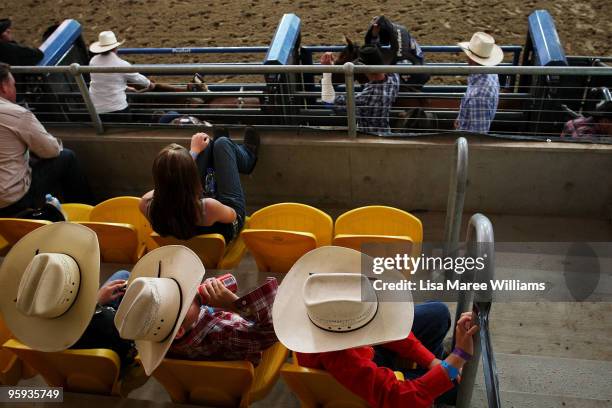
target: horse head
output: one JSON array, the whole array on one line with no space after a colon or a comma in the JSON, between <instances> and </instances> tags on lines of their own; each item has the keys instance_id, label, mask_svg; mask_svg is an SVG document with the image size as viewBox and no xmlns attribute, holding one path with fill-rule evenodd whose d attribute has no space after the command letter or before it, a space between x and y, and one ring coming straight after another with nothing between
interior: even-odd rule
<instances>
[{"instance_id":1,"label":"horse head","mask_svg":"<svg viewBox=\"0 0 612 408\"><path fill-rule=\"evenodd\" d=\"M334 65L343 65L348 62L353 62L359 58L359 54L360 46L352 41L346 36L343 37L346 43L345 48L337 54ZM332 82L337 83L339 82L342 83L345 81L343 74L332 74ZM355 80L363 84L369 82L366 76L362 74L355 75Z\"/></svg>"}]
</instances>

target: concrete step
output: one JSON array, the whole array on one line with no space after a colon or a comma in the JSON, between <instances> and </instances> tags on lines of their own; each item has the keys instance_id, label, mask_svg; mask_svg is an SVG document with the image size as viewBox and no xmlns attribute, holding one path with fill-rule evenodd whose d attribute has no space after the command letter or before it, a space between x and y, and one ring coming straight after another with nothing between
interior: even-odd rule
<instances>
[{"instance_id":1,"label":"concrete step","mask_svg":"<svg viewBox=\"0 0 612 408\"><path fill-rule=\"evenodd\" d=\"M503 406L508 407L534 408L545 407L591 407L595 408L612 406L612 389L610 381L612 377L612 361L587 360L500 353L496 353L496 362ZM487 407L482 370L482 365L476 379L476 387L473 394L472 407Z\"/></svg>"}]
</instances>

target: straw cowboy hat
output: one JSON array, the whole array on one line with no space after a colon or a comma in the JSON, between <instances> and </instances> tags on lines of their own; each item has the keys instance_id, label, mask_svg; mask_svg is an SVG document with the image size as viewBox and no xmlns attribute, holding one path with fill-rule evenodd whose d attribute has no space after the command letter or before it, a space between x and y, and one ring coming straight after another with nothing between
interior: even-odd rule
<instances>
[{"instance_id":1,"label":"straw cowboy hat","mask_svg":"<svg viewBox=\"0 0 612 408\"><path fill-rule=\"evenodd\" d=\"M100 32L98 41L95 42L90 45L89 50L93 53L102 53L113 49L123 44L125 41L118 42L115 35L113 31L104 31Z\"/></svg>"},{"instance_id":2,"label":"straw cowboy hat","mask_svg":"<svg viewBox=\"0 0 612 408\"><path fill-rule=\"evenodd\" d=\"M481 65L488 66L494 66L499 64L503 59L503 51L495 42L494 38L490 35L483 32L475 32L469 42L462 42L458 43L459 47L466 53L469 58Z\"/></svg>"},{"instance_id":3,"label":"straw cowboy hat","mask_svg":"<svg viewBox=\"0 0 612 408\"><path fill-rule=\"evenodd\" d=\"M197 288L203 280L205 269L198 256L185 246L171 245L155 249L140 259L131 272L127 289L114 320L116 328L122 338L134 340L147 376L151 375L164 358L174 339L197 292Z\"/></svg>"},{"instance_id":4,"label":"straw cowboy hat","mask_svg":"<svg viewBox=\"0 0 612 408\"><path fill-rule=\"evenodd\" d=\"M407 291L391 293L374 290L371 279L366 276L365 271L372 272L372 258L352 249L332 246L324 246L311 251L299 259L290 270L279 287L273 307L273 323L278 340L291 350L305 353L326 352L382 343L403 339L409 335L413 323L414 311L411 293ZM403 276L395 269L374 278L388 282L402 280Z\"/></svg>"},{"instance_id":5,"label":"straw cowboy hat","mask_svg":"<svg viewBox=\"0 0 612 408\"><path fill-rule=\"evenodd\" d=\"M25 236L15 244L4 260L0 269L0 285L2 292L0 299L0 311L9 329L20 341L33 349L47 352L62 351L73 345L83 334L95 311L99 281L100 257L97 235L87 227L77 224L62 222L40 227Z\"/></svg>"}]
</instances>

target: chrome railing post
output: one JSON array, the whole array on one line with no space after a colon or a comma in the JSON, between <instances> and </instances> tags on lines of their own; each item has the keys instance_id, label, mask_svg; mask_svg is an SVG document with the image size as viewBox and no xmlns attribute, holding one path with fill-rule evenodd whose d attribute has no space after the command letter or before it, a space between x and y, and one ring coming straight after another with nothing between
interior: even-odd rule
<instances>
[{"instance_id":1,"label":"chrome railing post","mask_svg":"<svg viewBox=\"0 0 612 408\"><path fill-rule=\"evenodd\" d=\"M488 399L490 404L493 399L499 401L499 396L497 384L497 374L495 370L495 363L491 348L488 323L488 314L491 304L491 291L479 295L476 304L479 314L480 333L474 340L474 351L473 358L463 367L462 378L458 391L456 408L466 408L470 406L476 376L481 356L482 345L486 350L484 357L486 361L484 365ZM494 237L492 224L486 216L478 213L470 217L466 238L467 256L475 258L480 257L486 257L485 268L477 272L477 282L489 282L494 276ZM472 310L472 305L474 298L474 292L460 292L458 300L455 321L459 319L461 313ZM474 281L475 276L471 275L470 281ZM499 404L488 405L497 408Z\"/></svg>"},{"instance_id":2,"label":"chrome railing post","mask_svg":"<svg viewBox=\"0 0 612 408\"><path fill-rule=\"evenodd\" d=\"M356 121L355 95L354 90L354 64L350 62L343 64L344 73L345 77L346 95L346 104L348 132L349 137L356 137L357 126Z\"/></svg>"},{"instance_id":3,"label":"chrome railing post","mask_svg":"<svg viewBox=\"0 0 612 408\"><path fill-rule=\"evenodd\" d=\"M82 74L79 70L80 65L77 63L72 63L70 66L70 72L74 77L84 101L92 122L98 134L102 134L104 131L103 125L99 116L92 101L86 84Z\"/></svg>"},{"instance_id":4,"label":"chrome railing post","mask_svg":"<svg viewBox=\"0 0 612 408\"><path fill-rule=\"evenodd\" d=\"M463 137L456 139L453 155L453 160L451 164L451 170L449 188L449 192L447 202L444 240L444 256L455 256L458 249L458 245L466 190L467 188L468 164L468 145L467 140ZM449 270L445 279L450 279L454 271Z\"/></svg>"}]
</instances>

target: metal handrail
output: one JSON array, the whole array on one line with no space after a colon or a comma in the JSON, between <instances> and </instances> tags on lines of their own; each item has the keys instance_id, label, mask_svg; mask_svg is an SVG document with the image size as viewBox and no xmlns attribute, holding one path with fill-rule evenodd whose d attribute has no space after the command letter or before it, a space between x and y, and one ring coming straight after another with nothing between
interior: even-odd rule
<instances>
[{"instance_id":1,"label":"metal handrail","mask_svg":"<svg viewBox=\"0 0 612 408\"><path fill-rule=\"evenodd\" d=\"M460 291L457 305L456 322L461 314L472 309L470 305L474 305L473 311L477 312L480 328L480 341L475 341L473 358L463 367L462 379L458 391L456 408L466 408L470 406L475 380L481 355L483 360L483 368L485 379L485 384L489 408L497 408L501 406L496 366L489 331L489 313L492 302L490 287L488 292L480 292L475 303L473 291ZM478 213L472 216L468 224L466 239L467 251L466 256L475 257L486 257L485 268L478 272L479 276L464 274L465 281L474 281L475 276L481 282L489 282L494 276L494 237L492 224L486 216Z\"/></svg>"},{"instance_id":2,"label":"metal handrail","mask_svg":"<svg viewBox=\"0 0 612 408\"><path fill-rule=\"evenodd\" d=\"M467 189L468 163L468 141L463 137L456 139L451 170L446 214L444 240L445 244L444 249L444 256L453 256L458 248L459 237L465 198L465 194ZM448 271L450 275L454 272Z\"/></svg>"}]
</instances>

